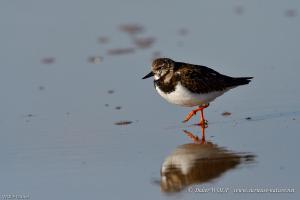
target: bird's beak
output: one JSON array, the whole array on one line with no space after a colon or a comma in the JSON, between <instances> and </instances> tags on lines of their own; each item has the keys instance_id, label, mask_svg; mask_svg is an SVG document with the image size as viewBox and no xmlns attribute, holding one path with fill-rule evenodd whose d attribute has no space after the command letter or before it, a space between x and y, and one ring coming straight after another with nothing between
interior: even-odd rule
<instances>
[{"instance_id":1,"label":"bird's beak","mask_svg":"<svg viewBox=\"0 0 300 200\"><path fill-rule=\"evenodd\" d=\"M148 77L154 76L154 74L151 70L151 72L142 78L143 79L150 78Z\"/></svg>"}]
</instances>

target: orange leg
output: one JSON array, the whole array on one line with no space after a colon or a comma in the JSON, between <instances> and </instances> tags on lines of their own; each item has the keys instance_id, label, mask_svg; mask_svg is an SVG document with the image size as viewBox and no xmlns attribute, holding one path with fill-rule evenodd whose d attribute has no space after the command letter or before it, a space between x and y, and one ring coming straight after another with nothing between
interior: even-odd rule
<instances>
[{"instance_id":1,"label":"orange leg","mask_svg":"<svg viewBox=\"0 0 300 200\"><path fill-rule=\"evenodd\" d=\"M191 138L194 143L200 143L200 140L198 136L193 134L193 133L190 132L186 130L183 130L186 135L190 138Z\"/></svg>"},{"instance_id":2,"label":"orange leg","mask_svg":"<svg viewBox=\"0 0 300 200\"><path fill-rule=\"evenodd\" d=\"M199 110L201 113L200 117L200 121L199 125L201 126L204 126L204 128L207 124L206 120L204 118L204 114L203 110L209 106L209 104L205 104L201 106L200 105L198 109L193 110L188 114L183 122L186 122L194 116Z\"/></svg>"},{"instance_id":3,"label":"orange leg","mask_svg":"<svg viewBox=\"0 0 300 200\"><path fill-rule=\"evenodd\" d=\"M205 127L202 127L202 137L200 141L200 138L196 135L195 135L192 133L188 131L184 130L183 130L186 135L192 139L194 143L199 144L204 144L206 143L205 136Z\"/></svg>"},{"instance_id":4,"label":"orange leg","mask_svg":"<svg viewBox=\"0 0 300 200\"><path fill-rule=\"evenodd\" d=\"M201 126L202 132L202 142L200 143L205 143L206 142L205 137L205 126Z\"/></svg>"}]
</instances>

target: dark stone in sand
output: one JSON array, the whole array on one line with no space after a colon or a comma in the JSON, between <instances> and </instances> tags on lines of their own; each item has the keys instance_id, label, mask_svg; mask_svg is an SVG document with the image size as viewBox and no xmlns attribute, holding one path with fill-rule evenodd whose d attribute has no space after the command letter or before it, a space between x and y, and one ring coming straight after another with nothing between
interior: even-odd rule
<instances>
[{"instance_id":1,"label":"dark stone in sand","mask_svg":"<svg viewBox=\"0 0 300 200\"><path fill-rule=\"evenodd\" d=\"M222 115L225 116L230 116L232 114L229 112L223 112Z\"/></svg>"},{"instance_id":2,"label":"dark stone in sand","mask_svg":"<svg viewBox=\"0 0 300 200\"><path fill-rule=\"evenodd\" d=\"M130 121L118 121L120 122L116 122L113 124L118 125L128 125L134 122Z\"/></svg>"},{"instance_id":3,"label":"dark stone in sand","mask_svg":"<svg viewBox=\"0 0 300 200\"><path fill-rule=\"evenodd\" d=\"M135 49L131 47L127 47L129 48L122 48L110 49L106 52L110 55L120 55L132 53L136 50Z\"/></svg>"},{"instance_id":4,"label":"dark stone in sand","mask_svg":"<svg viewBox=\"0 0 300 200\"><path fill-rule=\"evenodd\" d=\"M122 107L120 106L116 106L115 109L118 110L122 109Z\"/></svg>"}]
</instances>

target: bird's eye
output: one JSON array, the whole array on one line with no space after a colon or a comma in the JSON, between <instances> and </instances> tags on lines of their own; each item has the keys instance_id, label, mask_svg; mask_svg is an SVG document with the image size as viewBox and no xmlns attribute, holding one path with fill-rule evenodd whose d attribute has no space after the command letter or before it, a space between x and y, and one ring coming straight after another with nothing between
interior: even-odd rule
<instances>
[{"instance_id":1,"label":"bird's eye","mask_svg":"<svg viewBox=\"0 0 300 200\"><path fill-rule=\"evenodd\" d=\"M157 70L161 70L164 65L163 63L162 66L161 64L158 68L157 66Z\"/></svg>"}]
</instances>

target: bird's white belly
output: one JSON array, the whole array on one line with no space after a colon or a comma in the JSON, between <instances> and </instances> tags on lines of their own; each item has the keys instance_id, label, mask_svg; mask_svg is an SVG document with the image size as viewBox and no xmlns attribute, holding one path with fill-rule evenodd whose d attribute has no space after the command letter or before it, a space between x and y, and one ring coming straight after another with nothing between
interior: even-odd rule
<instances>
[{"instance_id":1,"label":"bird's white belly","mask_svg":"<svg viewBox=\"0 0 300 200\"><path fill-rule=\"evenodd\" d=\"M207 104L212 101L217 97L223 94L229 90L217 91L216 91L208 93L199 94L193 93L188 90L179 83L175 88L175 91L174 91L170 93L165 93L156 86L155 87L158 93L165 99L169 102L178 105L190 107L205 104Z\"/></svg>"}]
</instances>

